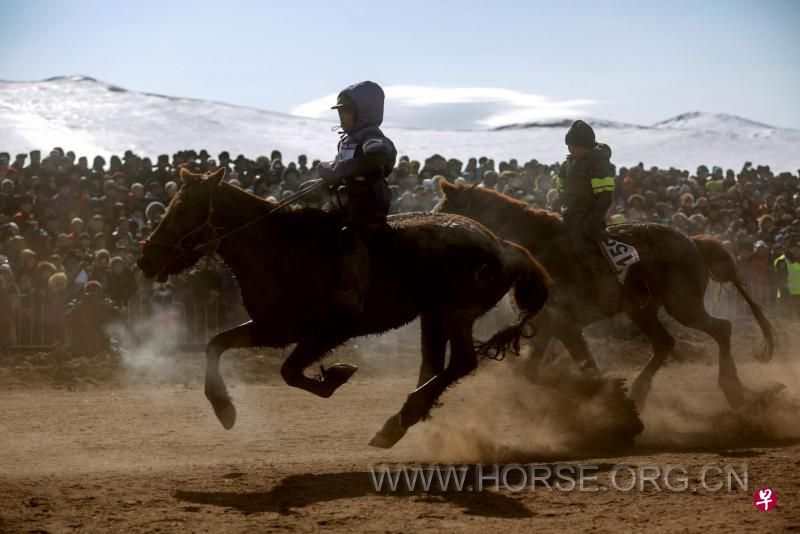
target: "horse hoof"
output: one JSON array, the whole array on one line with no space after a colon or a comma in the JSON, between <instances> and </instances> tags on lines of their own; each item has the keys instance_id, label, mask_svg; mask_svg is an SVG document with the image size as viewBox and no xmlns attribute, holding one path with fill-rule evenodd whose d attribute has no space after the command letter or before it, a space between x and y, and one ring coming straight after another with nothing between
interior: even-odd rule
<instances>
[{"instance_id":1,"label":"horse hoof","mask_svg":"<svg viewBox=\"0 0 800 534\"><path fill-rule=\"evenodd\" d=\"M234 425L236 421L236 410L232 402L228 404L219 410L215 410L215 413L220 422L226 430L231 429Z\"/></svg>"},{"instance_id":2,"label":"horse hoof","mask_svg":"<svg viewBox=\"0 0 800 534\"><path fill-rule=\"evenodd\" d=\"M389 432L380 431L370 440L369 445L377 448L388 449L392 448L405 434L406 431L389 433Z\"/></svg>"},{"instance_id":3,"label":"horse hoof","mask_svg":"<svg viewBox=\"0 0 800 534\"><path fill-rule=\"evenodd\" d=\"M399 416L395 415L388 420L380 431L376 433L369 443L370 446L386 449L393 447L407 432L407 428L400 425L399 420Z\"/></svg>"},{"instance_id":4,"label":"horse hoof","mask_svg":"<svg viewBox=\"0 0 800 534\"><path fill-rule=\"evenodd\" d=\"M334 363L331 367L322 370L322 374L325 383L329 384L331 393L349 380L358 369L359 368L355 365L344 363Z\"/></svg>"}]
</instances>

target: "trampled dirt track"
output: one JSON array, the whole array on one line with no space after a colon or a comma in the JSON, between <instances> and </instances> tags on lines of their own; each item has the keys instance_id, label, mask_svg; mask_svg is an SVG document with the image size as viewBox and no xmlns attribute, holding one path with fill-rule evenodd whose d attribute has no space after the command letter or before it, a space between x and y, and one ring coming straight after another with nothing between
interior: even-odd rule
<instances>
[{"instance_id":1,"label":"trampled dirt track","mask_svg":"<svg viewBox=\"0 0 800 534\"><path fill-rule=\"evenodd\" d=\"M133 370L104 359L77 362L54 355L13 355L0 368L0 434L3 440L0 455L0 531L226 532L230 531L323 530L403 532L433 530L528 531L532 530L769 531L800 529L800 414L797 410L799 364L786 352L767 366L750 363L746 354L738 354L742 379L750 386L765 388L778 379L788 387L779 398L748 412L728 409L716 385L716 367L705 353L686 362L672 362L655 381L651 401L641 416L646 429L634 449L596 455L578 449L574 438L604 417L593 403L571 402L559 397L561 389L525 383L512 362L484 362L476 375L449 392L432 420L413 429L393 450L383 451L366 445L376 430L398 409L415 382L413 350L405 348L401 366L374 368L385 354L358 356L362 370L329 400L282 385L275 370L278 358L232 355L225 368L240 416L233 430L224 431L202 395L200 357L186 354L172 358L167 379L153 379L152 368ZM492 462L599 465L597 492L563 492L555 489L463 491L375 491L369 469L372 464ZM690 488L685 491L619 491L612 488L608 474L613 463L635 466L678 464L687 470ZM704 465L748 469L748 490L706 492L697 479ZM778 494L779 506L768 513L755 510L752 492L765 485ZM332 360L353 361L352 350L333 355ZM617 375L631 377L633 366L622 366Z\"/></svg>"}]
</instances>

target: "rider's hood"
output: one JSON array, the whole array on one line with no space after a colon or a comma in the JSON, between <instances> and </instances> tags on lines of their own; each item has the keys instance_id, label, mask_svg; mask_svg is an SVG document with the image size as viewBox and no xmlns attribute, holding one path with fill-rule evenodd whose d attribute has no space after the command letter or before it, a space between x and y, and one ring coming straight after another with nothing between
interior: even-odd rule
<instances>
[{"instance_id":1,"label":"rider's hood","mask_svg":"<svg viewBox=\"0 0 800 534\"><path fill-rule=\"evenodd\" d=\"M358 111L357 121L351 129L345 133L353 136L358 132L366 128L376 128L380 126L383 120L384 108L384 92L378 84L370 81L365 81L350 86L342 90L340 94L346 95L355 105Z\"/></svg>"}]
</instances>

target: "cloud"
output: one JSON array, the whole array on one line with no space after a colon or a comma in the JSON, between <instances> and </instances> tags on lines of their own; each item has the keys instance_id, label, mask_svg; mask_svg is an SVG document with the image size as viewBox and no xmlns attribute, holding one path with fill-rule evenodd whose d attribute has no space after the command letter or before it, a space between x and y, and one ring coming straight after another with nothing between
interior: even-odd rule
<instances>
[{"instance_id":1,"label":"cloud","mask_svg":"<svg viewBox=\"0 0 800 534\"><path fill-rule=\"evenodd\" d=\"M387 96L385 124L391 126L440 129L475 129L492 128L509 124L565 118L585 115L584 108L593 104L594 100L582 99L559 101L540 95L530 94L508 89L472 87L460 88L441 88L424 86L397 85L384 87ZM329 107L336 101L336 94L330 94L298 106L290 112L295 115L336 121L336 112Z\"/></svg>"}]
</instances>

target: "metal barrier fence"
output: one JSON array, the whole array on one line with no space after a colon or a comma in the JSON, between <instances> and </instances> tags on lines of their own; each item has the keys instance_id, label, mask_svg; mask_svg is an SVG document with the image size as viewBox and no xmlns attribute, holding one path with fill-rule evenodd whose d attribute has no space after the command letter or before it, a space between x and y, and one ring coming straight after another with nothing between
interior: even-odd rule
<instances>
[{"instance_id":1,"label":"metal barrier fence","mask_svg":"<svg viewBox=\"0 0 800 534\"><path fill-rule=\"evenodd\" d=\"M121 320L133 329L144 342L154 339L166 340L169 345L194 346L204 346L215 334L240 322L243 311L242 305L231 305L219 299L208 301L196 299L180 300L174 298L158 299L143 297L134 297L120 311ZM15 298L11 313L0 319L0 328L9 327L11 348L49 348L65 344L69 335L64 306L55 306L47 297L35 295L22 295Z\"/></svg>"},{"instance_id":2,"label":"metal barrier fence","mask_svg":"<svg viewBox=\"0 0 800 534\"><path fill-rule=\"evenodd\" d=\"M122 311L122 317L145 341L156 338L170 345L193 346L203 346L218 332L247 320L246 313L240 303L229 303L219 299L204 301L195 299L179 300L173 297L164 299L139 296L133 298ZM16 298L14 307L4 320L0 319L0 328L10 327L11 348L46 348L64 344L68 337L63 306L56 306L45 297L33 295L24 295ZM705 297L706 308L711 315L735 321L752 320L752 315L746 303L732 287L711 282ZM754 301L765 308L771 319L781 319L787 315L772 289L767 287L751 286L747 288Z\"/></svg>"},{"instance_id":3,"label":"metal barrier fence","mask_svg":"<svg viewBox=\"0 0 800 534\"><path fill-rule=\"evenodd\" d=\"M730 284L721 284L714 282L710 282L705 297L706 308L711 315L734 321L752 319L752 313L746 302ZM746 289L752 300L762 307L771 319L781 319L786 313L781 301L777 296L777 289L766 285L755 285L748 285Z\"/></svg>"},{"instance_id":4,"label":"metal barrier fence","mask_svg":"<svg viewBox=\"0 0 800 534\"><path fill-rule=\"evenodd\" d=\"M34 295L22 295L12 298L12 310L4 310L8 314L0 322L0 328L9 329L5 337L11 341L10 346L23 348L36 347L48 347L63 344L66 334L63 310L59 314L49 306L45 298Z\"/></svg>"}]
</instances>

